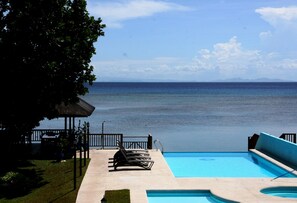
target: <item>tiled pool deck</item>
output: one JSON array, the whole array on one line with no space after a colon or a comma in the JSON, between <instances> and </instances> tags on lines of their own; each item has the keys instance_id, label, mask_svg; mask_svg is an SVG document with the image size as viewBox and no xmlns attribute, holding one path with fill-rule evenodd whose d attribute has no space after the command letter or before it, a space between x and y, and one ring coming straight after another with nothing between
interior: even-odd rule
<instances>
[{"instance_id":1,"label":"tiled pool deck","mask_svg":"<svg viewBox=\"0 0 297 203\"><path fill-rule=\"evenodd\" d=\"M130 170L120 170L126 168L125 166L118 169L121 169L114 172L109 159L115 154L116 150L90 150L90 156L91 160L87 171L84 178L77 197L77 203L96 203L100 202L105 190L130 189L131 203L148 203L146 194L146 190L188 190L192 189L199 190L211 190L212 193L223 198L246 203L253 203L296 202L296 200L284 198L268 196L260 192L260 190L267 187L284 186L297 186L297 178L280 178L273 180L270 178L175 178L160 151L152 150L150 152L151 156L155 163L150 171L141 169L137 166L133 171L131 167L127 167Z\"/></svg>"}]
</instances>

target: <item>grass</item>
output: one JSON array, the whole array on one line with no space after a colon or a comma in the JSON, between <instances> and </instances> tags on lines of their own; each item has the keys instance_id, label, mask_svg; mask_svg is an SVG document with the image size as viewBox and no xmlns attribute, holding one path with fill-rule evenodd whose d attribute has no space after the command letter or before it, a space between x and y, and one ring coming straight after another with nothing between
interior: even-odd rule
<instances>
[{"instance_id":1,"label":"grass","mask_svg":"<svg viewBox=\"0 0 297 203\"><path fill-rule=\"evenodd\" d=\"M88 158L86 165L82 169L82 176L79 175L79 159L76 160L77 171L76 180L76 189L74 189L73 173L74 169L74 159L67 159L66 162L56 162L52 160L33 160L19 161L5 168L1 167L0 172L2 183L0 182L0 203L27 202L33 203L46 202L71 203L76 201L77 193L90 160ZM4 185L4 180L6 181Z\"/></svg>"},{"instance_id":2,"label":"grass","mask_svg":"<svg viewBox=\"0 0 297 203\"><path fill-rule=\"evenodd\" d=\"M130 203L130 191L127 189L123 189L125 190L109 190L105 191L105 197L108 203Z\"/></svg>"}]
</instances>

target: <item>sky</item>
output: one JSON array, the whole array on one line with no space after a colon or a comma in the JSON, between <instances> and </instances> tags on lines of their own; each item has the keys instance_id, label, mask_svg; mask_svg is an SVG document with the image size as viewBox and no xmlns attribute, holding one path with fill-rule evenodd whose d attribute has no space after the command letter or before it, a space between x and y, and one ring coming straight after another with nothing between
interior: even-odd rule
<instances>
[{"instance_id":1,"label":"sky","mask_svg":"<svg viewBox=\"0 0 297 203\"><path fill-rule=\"evenodd\" d=\"M297 0L292 0L87 0L88 13L96 18L100 17L106 26L104 30L105 36L99 38L95 44L96 53L92 58L92 63L97 81L118 82L125 81L138 82L197 82L224 81L238 78L248 80L254 80L262 78L275 79L290 81L297 81Z\"/></svg>"}]
</instances>

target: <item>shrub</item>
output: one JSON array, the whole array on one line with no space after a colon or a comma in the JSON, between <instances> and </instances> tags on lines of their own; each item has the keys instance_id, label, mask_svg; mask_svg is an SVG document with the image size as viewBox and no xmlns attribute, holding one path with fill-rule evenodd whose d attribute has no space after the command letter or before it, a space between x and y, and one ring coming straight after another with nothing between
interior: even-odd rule
<instances>
[{"instance_id":1,"label":"shrub","mask_svg":"<svg viewBox=\"0 0 297 203\"><path fill-rule=\"evenodd\" d=\"M9 195L7 196L13 195L17 195L22 194L27 191L30 180L25 176L21 173L13 171L9 171L2 177L0 177L0 189L4 191Z\"/></svg>"}]
</instances>

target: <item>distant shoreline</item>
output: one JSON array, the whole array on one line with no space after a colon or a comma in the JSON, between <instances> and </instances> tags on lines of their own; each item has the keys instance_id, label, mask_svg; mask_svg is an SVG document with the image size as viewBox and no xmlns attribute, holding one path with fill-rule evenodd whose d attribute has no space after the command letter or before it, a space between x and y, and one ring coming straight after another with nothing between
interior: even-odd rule
<instances>
[{"instance_id":1,"label":"distant shoreline","mask_svg":"<svg viewBox=\"0 0 297 203\"><path fill-rule=\"evenodd\" d=\"M156 81L96 81L92 83L297 83L297 81L215 81L201 82L181 81L158 81L160 82Z\"/></svg>"}]
</instances>

